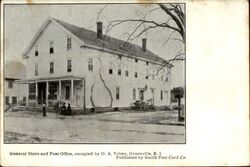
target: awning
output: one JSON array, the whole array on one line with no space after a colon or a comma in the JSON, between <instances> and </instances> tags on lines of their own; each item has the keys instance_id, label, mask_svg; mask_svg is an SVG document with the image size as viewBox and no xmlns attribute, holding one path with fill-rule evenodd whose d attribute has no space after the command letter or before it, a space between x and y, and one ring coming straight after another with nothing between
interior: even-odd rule
<instances>
[{"instance_id":1,"label":"awning","mask_svg":"<svg viewBox=\"0 0 250 167\"><path fill-rule=\"evenodd\" d=\"M22 80L16 81L19 83L32 83L39 82L43 82L60 81L71 80L75 80L79 81L83 80L84 77L77 76L73 75L67 75L65 76L48 77L41 77L36 79L32 79Z\"/></svg>"}]
</instances>

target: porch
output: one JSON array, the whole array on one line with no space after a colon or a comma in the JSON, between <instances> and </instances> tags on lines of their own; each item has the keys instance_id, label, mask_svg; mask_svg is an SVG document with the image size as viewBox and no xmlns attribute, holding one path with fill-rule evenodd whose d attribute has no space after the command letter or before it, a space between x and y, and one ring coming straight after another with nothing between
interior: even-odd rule
<instances>
[{"instance_id":1,"label":"porch","mask_svg":"<svg viewBox=\"0 0 250 167\"><path fill-rule=\"evenodd\" d=\"M27 96L26 106L41 106L42 104L46 104L46 106L53 106L57 104L58 103L68 103L73 107L84 107L85 109L85 92L84 85L85 81L82 77L70 76L63 76L61 77L45 78L41 78L34 80L26 80L25 83L27 84L27 88L26 92Z\"/></svg>"}]
</instances>

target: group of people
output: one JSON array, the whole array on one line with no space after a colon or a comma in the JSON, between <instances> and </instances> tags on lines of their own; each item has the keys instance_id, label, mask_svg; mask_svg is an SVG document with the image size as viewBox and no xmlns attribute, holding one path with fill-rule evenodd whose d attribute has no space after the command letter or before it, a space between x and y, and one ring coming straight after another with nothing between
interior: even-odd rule
<instances>
[{"instance_id":1,"label":"group of people","mask_svg":"<svg viewBox=\"0 0 250 167\"><path fill-rule=\"evenodd\" d=\"M69 103L68 104L67 109L65 103L63 103L61 107L61 114L64 115L72 115L72 111L71 107Z\"/></svg>"},{"instance_id":2,"label":"group of people","mask_svg":"<svg viewBox=\"0 0 250 167\"><path fill-rule=\"evenodd\" d=\"M64 102L61 107L60 114L63 115L72 115L72 110L70 105L69 102L67 108ZM44 104L43 103L43 108L42 109L43 113L43 117L46 117L46 111L47 113L46 109L46 105Z\"/></svg>"}]
</instances>

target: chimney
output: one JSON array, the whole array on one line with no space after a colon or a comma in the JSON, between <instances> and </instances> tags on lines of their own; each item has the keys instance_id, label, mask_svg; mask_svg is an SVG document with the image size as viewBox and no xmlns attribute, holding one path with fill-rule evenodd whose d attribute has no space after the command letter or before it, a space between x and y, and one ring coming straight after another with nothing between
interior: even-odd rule
<instances>
[{"instance_id":1,"label":"chimney","mask_svg":"<svg viewBox=\"0 0 250 167\"><path fill-rule=\"evenodd\" d=\"M146 49L146 38L143 38L142 41L142 49L145 53Z\"/></svg>"},{"instance_id":2,"label":"chimney","mask_svg":"<svg viewBox=\"0 0 250 167\"><path fill-rule=\"evenodd\" d=\"M97 22L97 37L101 39L102 39L102 22L98 21L100 22Z\"/></svg>"}]
</instances>

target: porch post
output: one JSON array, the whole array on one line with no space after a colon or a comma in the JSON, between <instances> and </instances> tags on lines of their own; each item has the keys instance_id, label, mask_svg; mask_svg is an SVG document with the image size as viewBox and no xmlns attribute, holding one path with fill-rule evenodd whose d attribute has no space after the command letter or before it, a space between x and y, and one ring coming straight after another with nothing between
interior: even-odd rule
<instances>
[{"instance_id":1,"label":"porch post","mask_svg":"<svg viewBox=\"0 0 250 167\"><path fill-rule=\"evenodd\" d=\"M30 105L29 104L29 83L27 83L26 97L26 106Z\"/></svg>"},{"instance_id":2,"label":"porch post","mask_svg":"<svg viewBox=\"0 0 250 167\"><path fill-rule=\"evenodd\" d=\"M19 105L19 82L17 85L17 108Z\"/></svg>"},{"instance_id":3,"label":"porch post","mask_svg":"<svg viewBox=\"0 0 250 167\"><path fill-rule=\"evenodd\" d=\"M61 100L61 80L59 80L59 85L58 96L58 100Z\"/></svg>"},{"instance_id":4,"label":"porch post","mask_svg":"<svg viewBox=\"0 0 250 167\"><path fill-rule=\"evenodd\" d=\"M74 91L73 93L74 89L74 84L72 78L71 81L71 103L73 103L73 97Z\"/></svg>"},{"instance_id":5,"label":"porch post","mask_svg":"<svg viewBox=\"0 0 250 167\"><path fill-rule=\"evenodd\" d=\"M49 87L49 84L47 80L46 82L46 98L45 96L46 100L46 106L48 106L48 99L49 89L48 91Z\"/></svg>"},{"instance_id":6,"label":"porch post","mask_svg":"<svg viewBox=\"0 0 250 167\"><path fill-rule=\"evenodd\" d=\"M36 93L36 107L38 104L38 83L36 81L35 85Z\"/></svg>"}]
</instances>

